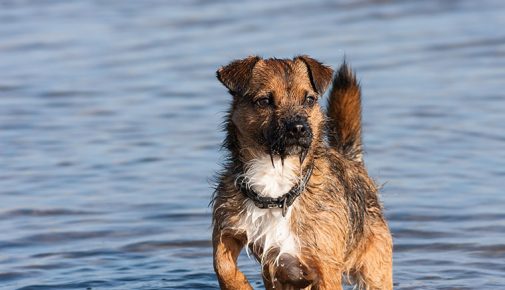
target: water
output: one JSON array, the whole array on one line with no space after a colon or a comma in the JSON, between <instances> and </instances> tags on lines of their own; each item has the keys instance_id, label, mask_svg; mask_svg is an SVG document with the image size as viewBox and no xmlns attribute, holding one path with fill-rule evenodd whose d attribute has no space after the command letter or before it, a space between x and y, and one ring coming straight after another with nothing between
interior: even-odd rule
<instances>
[{"instance_id":1,"label":"water","mask_svg":"<svg viewBox=\"0 0 505 290\"><path fill-rule=\"evenodd\" d=\"M343 1L283 1L1 1L0 10L0 289L217 289L212 266L210 238L209 179L220 164L219 144L224 134L217 129L230 98L214 76L217 67L247 54L287 57L305 53L336 67L345 55L360 76L364 92L364 133L369 171L384 187L382 198L395 240L394 271L396 289L505 289L505 196L503 192L505 172L505 98L503 87L505 76L505 5L504 1ZM243 255L238 262L257 289L262 287L258 266Z\"/></svg>"}]
</instances>

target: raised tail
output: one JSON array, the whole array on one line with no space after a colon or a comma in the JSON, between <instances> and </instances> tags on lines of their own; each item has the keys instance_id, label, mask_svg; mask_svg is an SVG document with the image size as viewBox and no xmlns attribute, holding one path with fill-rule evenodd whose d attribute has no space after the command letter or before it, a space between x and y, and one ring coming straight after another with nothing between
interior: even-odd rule
<instances>
[{"instance_id":1,"label":"raised tail","mask_svg":"<svg viewBox=\"0 0 505 290\"><path fill-rule=\"evenodd\" d=\"M355 75L345 61L334 76L333 85L329 97L327 111L329 120L327 124L329 144L337 150L347 158L355 161L362 162L362 157L363 153L361 135L361 89Z\"/></svg>"}]
</instances>

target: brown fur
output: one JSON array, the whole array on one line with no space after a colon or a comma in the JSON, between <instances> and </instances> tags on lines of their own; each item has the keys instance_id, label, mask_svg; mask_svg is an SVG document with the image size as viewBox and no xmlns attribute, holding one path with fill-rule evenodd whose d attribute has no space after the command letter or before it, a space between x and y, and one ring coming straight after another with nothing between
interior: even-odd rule
<instances>
[{"instance_id":1,"label":"brown fur","mask_svg":"<svg viewBox=\"0 0 505 290\"><path fill-rule=\"evenodd\" d=\"M328 114L330 127L328 134L330 145L338 150L342 154L350 159L358 161L362 161L361 123L361 91L355 75L344 62L334 78L332 90L328 100Z\"/></svg>"},{"instance_id":2,"label":"brown fur","mask_svg":"<svg viewBox=\"0 0 505 290\"><path fill-rule=\"evenodd\" d=\"M289 267L281 269L278 262L273 258L276 249L252 248L253 253L262 264L264 281L266 289L293 289L341 289L342 278L346 278L363 289L392 289L392 240L379 203L377 187L369 177L361 160L360 90L353 72L344 64L339 70L333 82L333 89L330 95L327 117L317 103L313 106L308 105L306 95L321 96L331 81L332 70L306 55L292 59L264 59L253 57L235 61L217 71L218 78L229 90L233 98L230 110L225 121L227 136L223 144L230 154L219 177L213 200L213 223L214 267L222 289L252 289L246 278L238 268L236 262L241 249L246 246L247 237L245 232L237 227L246 208L245 203L247 199L236 187L235 180L244 170L244 164L262 154L290 154L274 146L275 142L269 139L272 131L283 135L282 121L295 115L305 117L312 132L312 141L307 151L307 157L299 160L302 173L309 164L314 164L313 174L301 195L292 206L291 231L299 238L300 252L298 257L282 256ZM253 102L266 96L273 100L269 108L263 108ZM261 261L263 250L270 251L266 258ZM329 146L325 141L325 134L328 134Z\"/></svg>"}]
</instances>

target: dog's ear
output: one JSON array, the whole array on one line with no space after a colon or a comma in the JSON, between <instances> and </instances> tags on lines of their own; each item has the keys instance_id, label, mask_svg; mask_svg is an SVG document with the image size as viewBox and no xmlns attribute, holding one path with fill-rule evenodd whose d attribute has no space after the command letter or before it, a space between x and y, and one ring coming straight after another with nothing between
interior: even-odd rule
<instances>
[{"instance_id":1,"label":"dog's ear","mask_svg":"<svg viewBox=\"0 0 505 290\"><path fill-rule=\"evenodd\" d=\"M227 87L232 95L244 95L248 87L248 83L251 78L253 70L256 64L261 58L257 56L250 56L240 60L236 60L225 66L218 69L216 75L219 81L226 87Z\"/></svg>"},{"instance_id":2,"label":"dog's ear","mask_svg":"<svg viewBox=\"0 0 505 290\"><path fill-rule=\"evenodd\" d=\"M312 86L317 93L321 95L325 92L332 79L333 69L323 64L316 60L305 55L301 56L295 57L295 61L299 60L303 62L307 68L307 69Z\"/></svg>"}]
</instances>

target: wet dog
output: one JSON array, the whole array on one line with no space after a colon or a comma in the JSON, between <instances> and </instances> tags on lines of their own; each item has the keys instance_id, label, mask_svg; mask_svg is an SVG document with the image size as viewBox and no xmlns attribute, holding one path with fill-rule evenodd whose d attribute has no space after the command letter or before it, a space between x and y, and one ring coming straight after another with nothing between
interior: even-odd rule
<instances>
[{"instance_id":1,"label":"wet dog","mask_svg":"<svg viewBox=\"0 0 505 290\"><path fill-rule=\"evenodd\" d=\"M223 170L219 175L213 199L213 227L214 266L221 289L252 289L247 279L237 266L237 257L244 246L261 264L264 283L267 289L342 289L343 279L363 289L392 289L392 239L379 202L377 186L368 175L362 159L361 124L361 94L359 85L352 70L344 63L335 75L325 113L317 102L332 81L333 70L308 56L300 56L293 59L268 59L252 56L229 64L217 70L217 77L233 97L225 122L226 137L223 145L229 154Z\"/></svg>"}]
</instances>

